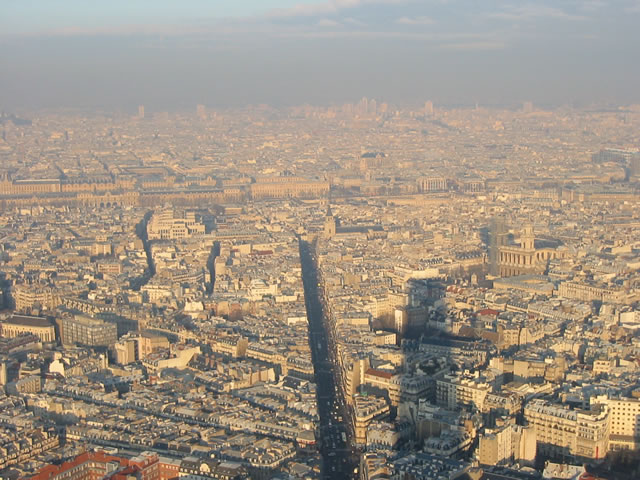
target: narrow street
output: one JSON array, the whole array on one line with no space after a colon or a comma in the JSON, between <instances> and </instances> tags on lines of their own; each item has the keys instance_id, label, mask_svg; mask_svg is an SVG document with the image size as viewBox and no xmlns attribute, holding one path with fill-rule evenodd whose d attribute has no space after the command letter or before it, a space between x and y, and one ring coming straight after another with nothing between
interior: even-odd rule
<instances>
[{"instance_id":1,"label":"narrow street","mask_svg":"<svg viewBox=\"0 0 640 480\"><path fill-rule=\"evenodd\" d=\"M148 211L140 222L136 226L136 234L143 244L144 249L147 261L147 267L142 276L136 278L132 278L130 282L133 290L140 290L141 287L145 285L152 279L156 272L155 266L151 251L151 245L147 235L147 225L153 214L153 211Z\"/></svg>"}]
</instances>

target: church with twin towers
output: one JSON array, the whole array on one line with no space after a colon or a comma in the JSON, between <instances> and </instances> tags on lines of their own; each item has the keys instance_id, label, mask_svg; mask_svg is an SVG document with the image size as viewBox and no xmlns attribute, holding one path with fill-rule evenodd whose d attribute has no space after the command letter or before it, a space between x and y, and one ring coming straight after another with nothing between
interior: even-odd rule
<instances>
[{"instance_id":1,"label":"church with twin towers","mask_svg":"<svg viewBox=\"0 0 640 480\"><path fill-rule=\"evenodd\" d=\"M529 224L525 225L520 233L519 242L513 241L502 219L497 218L492 220L490 228L490 240L489 251L490 273L495 276L504 277L523 275L541 275L546 273L551 260L564 258L566 254L559 241L551 239L536 238L533 226Z\"/></svg>"}]
</instances>

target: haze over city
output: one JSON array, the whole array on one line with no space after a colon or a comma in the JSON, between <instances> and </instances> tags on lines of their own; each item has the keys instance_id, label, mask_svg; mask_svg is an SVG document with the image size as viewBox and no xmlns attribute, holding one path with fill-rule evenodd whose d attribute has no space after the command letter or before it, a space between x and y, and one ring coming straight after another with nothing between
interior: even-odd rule
<instances>
[{"instance_id":1,"label":"haze over city","mask_svg":"<svg viewBox=\"0 0 640 480\"><path fill-rule=\"evenodd\" d=\"M637 54L640 5L637 1L280 0L86 1L4 0L0 10L0 480L637 480L640 476L640 104Z\"/></svg>"},{"instance_id":2,"label":"haze over city","mask_svg":"<svg viewBox=\"0 0 640 480\"><path fill-rule=\"evenodd\" d=\"M366 96L404 105L426 97L442 105L490 105L511 106L527 99L546 106L627 104L640 102L637 86L640 74L637 58L639 5L636 1L509 1L373 0L208 2L203 0L138 2L120 0L107 2L10 0L0 4L0 59L4 67L0 82L0 106L5 109L61 107L123 109L145 103L149 111L189 108L200 102L217 108L262 103L277 106L341 103Z\"/></svg>"}]
</instances>

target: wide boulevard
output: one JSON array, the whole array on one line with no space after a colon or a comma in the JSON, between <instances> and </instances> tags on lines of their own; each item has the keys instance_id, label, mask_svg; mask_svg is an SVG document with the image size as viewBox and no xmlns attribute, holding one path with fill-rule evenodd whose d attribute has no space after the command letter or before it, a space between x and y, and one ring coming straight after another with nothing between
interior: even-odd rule
<instances>
[{"instance_id":1,"label":"wide boulevard","mask_svg":"<svg viewBox=\"0 0 640 480\"><path fill-rule=\"evenodd\" d=\"M339 375L335 357L335 344L325 311L326 306L323 297L323 292L318 273L314 245L300 240L300 252L307 316L309 321L310 343L317 387L318 409L320 420L320 449L323 459L323 478L332 479L351 479L356 477L357 458L351 448L351 429L349 423L349 410L345 405L344 396L339 384Z\"/></svg>"}]
</instances>

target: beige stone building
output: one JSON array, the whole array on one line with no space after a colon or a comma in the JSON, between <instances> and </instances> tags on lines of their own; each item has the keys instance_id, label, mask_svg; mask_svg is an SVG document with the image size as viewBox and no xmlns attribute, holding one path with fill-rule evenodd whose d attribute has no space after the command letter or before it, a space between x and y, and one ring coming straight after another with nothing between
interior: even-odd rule
<instances>
[{"instance_id":1,"label":"beige stone building","mask_svg":"<svg viewBox=\"0 0 640 480\"><path fill-rule=\"evenodd\" d=\"M45 318L41 317L21 315L13 315L7 319L0 322L0 330L3 337L13 338L25 334L32 334L40 338L41 341L47 343L56 341L55 325Z\"/></svg>"},{"instance_id":2,"label":"beige stone building","mask_svg":"<svg viewBox=\"0 0 640 480\"><path fill-rule=\"evenodd\" d=\"M505 277L529 274L541 274L545 272L549 260L566 257L566 252L554 246L546 245L539 241L537 243L532 226L528 226L523 229L520 241L520 245L503 245L498 248L498 257L499 273L501 277Z\"/></svg>"},{"instance_id":3,"label":"beige stone building","mask_svg":"<svg viewBox=\"0 0 640 480\"><path fill-rule=\"evenodd\" d=\"M223 336L212 338L208 342L214 352L227 355L233 358L240 358L246 356L248 345L248 340L242 336L236 335L231 335L229 336Z\"/></svg>"},{"instance_id":4,"label":"beige stone building","mask_svg":"<svg viewBox=\"0 0 640 480\"><path fill-rule=\"evenodd\" d=\"M631 303L635 300L629 296L625 289L619 287L615 287L602 284L591 284L572 281L560 283L558 290L558 296L565 298L589 302L594 301L599 301L609 303Z\"/></svg>"},{"instance_id":5,"label":"beige stone building","mask_svg":"<svg viewBox=\"0 0 640 480\"><path fill-rule=\"evenodd\" d=\"M33 285L21 284L13 286L11 293L13 299L15 303L15 309L22 312L37 308L41 308L51 310L55 309L59 305L61 301L59 297L52 288Z\"/></svg>"},{"instance_id":6,"label":"beige stone building","mask_svg":"<svg viewBox=\"0 0 640 480\"><path fill-rule=\"evenodd\" d=\"M421 177L417 180L417 187L419 192L443 192L448 190L448 183L446 178L441 176L427 176Z\"/></svg>"},{"instance_id":7,"label":"beige stone building","mask_svg":"<svg viewBox=\"0 0 640 480\"><path fill-rule=\"evenodd\" d=\"M188 238L197 235L201 235L205 233L205 225L197 219L194 211L179 210L171 208L165 208L153 214L147 226L147 234L149 240L170 240Z\"/></svg>"},{"instance_id":8,"label":"beige stone building","mask_svg":"<svg viewBox=\"0 0 640 480\"><path fill-rule=\"evenodd\" d=\"M429 377L425 375L419 375L415 376L398 373L393 373L371 368L368 368L364 373L363 384L367 386L367 391L374 391L376 394L387 397L391 405L396 406L405 401L416 402L420 398L431 395L433 391L433 383Z\"/></svg>"},{"instance_id":9,"label":"beige stone building","mask_svg":"<svg viewBox=\"0 0 640 480\"><path fill-rule=\"evenodd\" d=\"M328 195L330 187L329 182L308 180L303 178L295 177L271 177L260 179L249 187L252 198L256 199L265 198L316 198Z\"/></svg>"},{"instance_id":10,"label":"beige stone building","mask_svg":"<svg viewBox=\"0 0 640 480\"><path fill-rule=\"evenodd\" d=\"M508 464L514 462L520 463L522 465L532 465L535 460L536 454L536 436L534 427L524 427L512 424L507 424L494 429L487 429L486 432L479 436L478 460L481 465L493 465Z\"/></svg>"},{"instance_id":11,"label":"beige stone building","mask_svg":"<svg viewBox=\"0 0 640 480\"><path fill-rule=\"evenodd\" d=\"M384 398L370 395L366 396L358 395L354 399L355 442L360 445L366 444L367 440L367 429L373 420L379 420L385 418L389 415L389 406L387 402Z\"/></svg>"},{"instance_id":12,"label":"beige stone building","mask_svg":"<svg viewBox=\"0 0 640 480\"><path fill-rule=\"evenodd\" d=\"M609 398L606 396L598 396L590 402L594 404L606 405L609 409L610 415L609 450L635 450L640 448L640 399L623 397L617 398Z\"/></svg>"},{"instance_id":13,"label":"beige stone building","mask_svg":"<svg viewBox=\"0 0 640 480\"><path fill-rule=\"evenodd\" d=\"M609 443L610 421L609 408L605 405L590 411L582 410L571 410L560 405L552 404L540 399L534 399L525 406L524 413L526 422L535 428L538 450L540 454L552 457L575 457L581 459L601 459L607 454Z\"/></svg>"},{"instance_id":14,"label":"beige stone building","mask_svg":"<svg viewBox=\"0 0 640 480\"><path fill-rule=\"evenodd\" d=\"M467 376L446 375L436 380L436 403L450 410L454 410L465 406L472 407L482 411L486 397L492 390L492 386L481 379Z\"/></svg>"},{"instance_id":15,"label":"beige stone building","mask_svg":"<svg viewBox=\"0 0 640 480\"><path fill-rule=\"evenodd\" d=\"M169 340L164 336L151 334L147 332L143 333L121 338L114 346L114 350L117 364L123 365L144 359L154 352L163 349L168 349L170 346Z\"/></svg>"}]
</instances>

